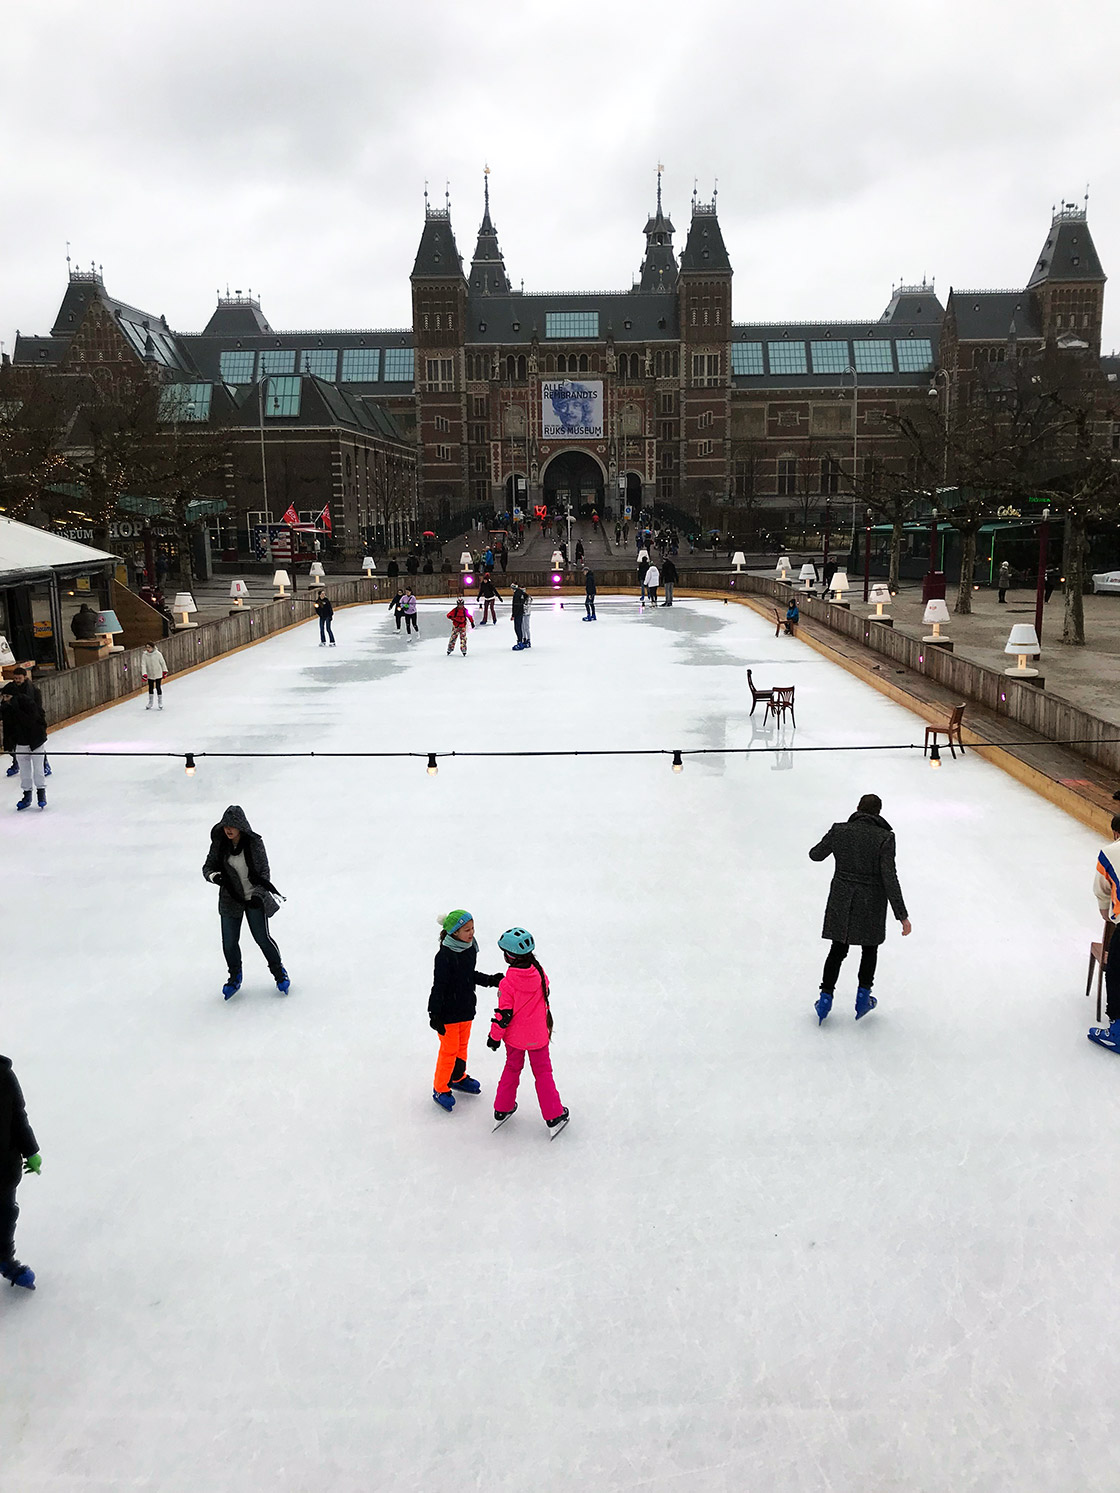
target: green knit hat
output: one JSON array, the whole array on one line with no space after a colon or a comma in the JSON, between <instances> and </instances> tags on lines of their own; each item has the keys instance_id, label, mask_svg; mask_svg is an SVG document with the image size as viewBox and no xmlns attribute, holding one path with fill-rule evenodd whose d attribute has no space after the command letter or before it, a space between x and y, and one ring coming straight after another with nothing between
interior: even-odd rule
<instances>
[{"instance_id":1,"label":"green knit hat","mask_svg":"<svg viewBox=\"0 0 1120 1493\"><path fill-rule=\"evenodd\" d=\"M473 920L471 914L463 909L454 909L439 921L446 935L452 935L467 923Z\"/></svg>"}]
</instances>

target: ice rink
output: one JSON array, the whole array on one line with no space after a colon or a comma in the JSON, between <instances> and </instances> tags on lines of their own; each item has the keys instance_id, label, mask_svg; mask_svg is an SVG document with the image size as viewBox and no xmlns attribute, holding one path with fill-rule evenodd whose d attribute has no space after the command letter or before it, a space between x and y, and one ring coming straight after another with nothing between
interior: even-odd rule
<instances>
[{"instance_id":1,"label":"ice rink","mask_svg":"<svg viewBox=\"0 0 1120 1493\"><path fill-rule=\"evenodd\" d=\"M4 930L0 1044L21 1078L45 1164L21 1185L17 1253L38 1272L38 1291L0 1290L0 1488L6 1493L96 1489L197 1493L401 1493L440 1487L502 1493L856 1493L1067 1493L1114 1489L1120 1063L1085 1040L1084 960L1099 923L1091 888L1096 837L972 753L935 774L916 751L691 757L675 776L666 757L444 758L434 779L422 760L205 759L188 778L181 758L64 758L64 750L345 751L722 747L752 743L746 680L797 686L795 747L922 740L921 722L741 607L700 601L649 615L607 598L592 626L576 601L535 607L532 652L513 654L509 621L470 633L468 658L446 656L446 605L422 607L418 643L397 635L384 607L337 613L333 651L306 625L167 684L162 714L133 699L53 735L49 812L1 815ZM555 1075L572 1124L551 1143L526 1073L515 1118L491 1134L497 1057L476 1022L470 1067L484 1091L445 1115L430 1100L436 1043L425 1016L439 915L458 905L475 913L482 971L499 970L496 936L512 923L531 928L552 983ZM823 1029L814 1016L830 866L809 863L807 849L868 790L881 794L915 931L904 941L891 920L870 1018L854 1024L855 957ZM272 926L293 983L281 998L247 935L243 990L226 1004L215 892L200 876L212 825L233 802L263 835L286 903Z\"/></svg>"}]
</instances>

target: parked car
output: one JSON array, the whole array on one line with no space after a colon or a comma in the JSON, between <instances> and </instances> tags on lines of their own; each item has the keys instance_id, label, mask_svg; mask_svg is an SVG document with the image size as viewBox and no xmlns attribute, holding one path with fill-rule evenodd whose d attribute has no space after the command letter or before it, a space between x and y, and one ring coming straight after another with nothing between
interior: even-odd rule
<instances>
[{"instance_id":1,"label":"parked car","mask_svg":"<svg viewBox=\"0 0 1120 1493\"><path fill-rule=\"evenodd\" d=\"M1120 593L1120 569L1107 572L1092 574L1093 594L1106 593Z\"/></svg>"}]
</instances>

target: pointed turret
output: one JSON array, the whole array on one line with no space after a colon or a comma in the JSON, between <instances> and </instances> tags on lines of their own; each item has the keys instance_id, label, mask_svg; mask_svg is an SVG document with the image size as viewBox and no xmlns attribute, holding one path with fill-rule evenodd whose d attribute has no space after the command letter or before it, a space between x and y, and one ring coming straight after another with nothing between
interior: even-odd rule
<instances>
[{"instance_id":1,"label":"pointed turret","mask_svg":"<svg viewBox=\"0 0 1120 1493\"><path fill-rule=\"evenodd\" d=\"M1087 225L1087 208L1063 201L1053 215L1049 233L1027 286L1037 309L1043 335L1048 340L1072 335L1099 352L1103 309L1103 295L1106 278Z\"/></svg>"},{"instance_id":2,"label":"pointed turret","mask_svg":"<svg viewBox=\"0 0 1120 1493\"><path fill-rule=\"evenodd\" d=\"M700 203L694 195L689 233L680 263L680 271L731 272L731 265L718 221L716 199L714 195L711 204Z\"/></svg>"},{"instance_id":3,"label":"pointed turret","mask_svg":"<svg viewBox=\"0 0 1120 1493\"><path fill-rule=\"evenodd\" d=\"M462 261L458 251L451 223L449 199L444 210L432 208L428 202L425 190L425 220L411 279L463 278Z\"/></svg>"},{"instance_id":4,"label":"pointed turret","mask_svg":"<svg viewBox=\"0 0 1120 1493\"><path fill-rule=\"evenodd\" d=\"M643 291L670 291L675 288L678 274L678 265L672 245L672 237L675 230L670 218L664 214L662 204L662 171L659 166L657 177L657 202L656 213L649 218L645 227L646 251L642 262L639 288Z\"/></svg>"},{"instance_id":5,"label":"pointed turret","mask_svg":"<svg viewBox=\"0 0 1120 1493\"><path fill-rule=\"evenodd\" d=\"M489 171L487 166L484 176L484 215L479 231L469 279L470 288L474 292L482 294L508 294L511 289L496 231L490 216L489 193L488 185Z\"/></svg>"}]
</instances>

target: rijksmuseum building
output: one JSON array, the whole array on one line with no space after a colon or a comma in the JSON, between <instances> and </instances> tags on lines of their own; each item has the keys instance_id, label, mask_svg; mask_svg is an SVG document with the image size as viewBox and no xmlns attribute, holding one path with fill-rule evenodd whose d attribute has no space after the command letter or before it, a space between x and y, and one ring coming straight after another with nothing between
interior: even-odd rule
<instances>
[{"instance_id":1,"label":"rijksmuseum building","mask_svg":"<svg viewBox=\"0 0 1120 1493\"><path fill-rule=\"evenodd\" d=\"M253 525L277 521L291 503L309 519L330 503L336 536L349 552L407 537L417 523L447 524L468 514L572 501L611 517L625 504L699 516L708 504L764 508L773 529L803 526L807 509L856 489L893 438L882 415L937 392L948 397L970 370L1049 341L1099 355L1105 278L1082 207L1061 204L1035 256L1009 268L1027 272L1020 289L952 290L943 306L930 285L898 285L881 314L863 321L765 323L734 319L733 268L715 203L693 202L683 247L662 204L659 177L656 208L646 223L640 270L631 288L609 293L515 290L502 253L485 182L484 211L469 266L460 254L449 207L426 209L411 275L411 328L276 331L253 296L225 296L200 334L176 333L164 319L109 297L99 271L73 272L49 337L17 336L13 362L62 373L117 359L143 360L157 378L176 384L177 417L228 429L232 452L223 487L243 543Z\"/></svg>"}]
</instances>

